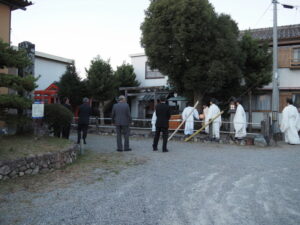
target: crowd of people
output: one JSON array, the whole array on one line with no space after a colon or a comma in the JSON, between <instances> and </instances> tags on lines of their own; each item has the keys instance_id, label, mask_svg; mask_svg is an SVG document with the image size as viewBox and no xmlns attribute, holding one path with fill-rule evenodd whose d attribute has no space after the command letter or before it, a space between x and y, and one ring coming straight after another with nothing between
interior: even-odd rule
<instances>
[{"instance_id":1,"label":"crowd of people","mask_svg":"<svg viewBox=\"0 0 300 225\"><path fill-rule=\"evenodd\" d=\"M188 102L181 115L185 125L184 128L184 134L187 138L194 133L194 126L195 120L202 121L202 124L205 129L205 133L209 133L209 128L208 124L211 123L211 133L213 140L218 141L220 138L220 128L222 124L222 119L221 112L216 99L212 98L208 105L204 104L201 115L196 108L192 106L192 102ZM129 140L130 132L130 127L132 120L129 106L124 95L120 95L117 103L113 105L112 114L112 123L115 127L116 131L117 147L117 152L127 151L131 151ZM151 122L154 135L152 147L153 147L153 151L158 151L158 145L161 132L163 141L162 146L162 152L167 152L169 151L167 147L169 126L169 121L171 117L171 111L165 97L161 97L158 101L153 114ZM298 132L300 129L300 118L298 110L293 104L292 99L287 99L287 105L282 112L282 119L280 122L280 127L281 131L284 135L285 142L289 144L300 144L300 140ZM85 145L86 143L87 133L90 117L92 112L88 98L83 98L83 104L79 107L78 116L77 143L79 144L82 138ZM236 139L241 140L247 136L247 120L245 111L239 98L234 98L235 112L233 120L233 125ZM63 131L63 133L65 138L69 138L70 126ZM65 99L64 106L70 109L68 99ZM122 137L124 137L124 144L123 142Z\"/></svg>"}]
</instances>

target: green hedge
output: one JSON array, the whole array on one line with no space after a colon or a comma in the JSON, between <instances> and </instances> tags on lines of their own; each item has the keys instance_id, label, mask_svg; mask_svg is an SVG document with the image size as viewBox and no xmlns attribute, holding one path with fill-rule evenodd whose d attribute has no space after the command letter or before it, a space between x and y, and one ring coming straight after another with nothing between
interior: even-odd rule
<instances>
[{"instance_id":1,"label":"green hedge","mask_svg":"<svg viewBox=\"0 0 300 225\"><path fill-rule=\"evenodd\" d=\"M69 126L72 120L73 116L72 112L64 106L60 104L46 104L45 106L44 121L49 125L50 129L53 129L54 133L55 136L59 136L58 134L60 133L63 127Z\"/></svg>"}]
</instances>

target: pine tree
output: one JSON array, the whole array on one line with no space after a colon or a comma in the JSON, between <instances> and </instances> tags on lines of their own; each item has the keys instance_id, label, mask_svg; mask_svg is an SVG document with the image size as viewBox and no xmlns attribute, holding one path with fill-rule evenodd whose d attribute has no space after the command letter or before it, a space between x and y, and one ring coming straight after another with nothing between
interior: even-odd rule
<instances>
[{"instance_id":1,"label":"pine tree","mask_svg":"<svg viewBox=\"0 0 300 225\"><path fill-rule=\"evenodd\" d=\"M58 94L61 99L65 98L69 98L71 106L74 108L82 103L82 100L85 95L84 86L81 81L80 78L77 73L75 65L68 65L66 71L61 77L58 83L59 90Z\"/></svg>"},{"instance_id":2,"label":"pine tree","mask_svg":"<svg viewBox=\"0 0 300 225\"><path fill-rule=\"evenodd\" d=\"M10 93L0 95L0 120L4 121L8 123L14 122L20 125L20 122L26 120L27 117L23 115L13 115L8 113L10 109L14 109L21 110L30 109L32 104L32 100L24 96L24 94L33 91L36 87L35 83L37 79L30 75L24 77L20 77L12 74L8 74L0 73L0 88L7 88L12 91L8 92ZM4 69L13 67L16 68L22 68L26 67L30 63L25 53L22 51L15 50L6 43L0 40L0 68Z\"/></svg>"}]
</instances>

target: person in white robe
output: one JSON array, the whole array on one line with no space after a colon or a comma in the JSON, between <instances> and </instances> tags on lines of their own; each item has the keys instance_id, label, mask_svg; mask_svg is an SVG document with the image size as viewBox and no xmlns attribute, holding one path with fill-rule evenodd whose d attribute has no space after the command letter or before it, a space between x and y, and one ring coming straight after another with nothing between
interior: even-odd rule
<instances>
[{"instance_id":1,"label":"person in white robe","mask_svg":"<svg viewBox=\"0 0 300 225\"><path fill-rule=\"evenodd\" d=\"M212 123L212 132L213 138L218 140L220 137L220 128L222 124L221 116L220 114ZM216 104L216 99L211 99L207 117L208 121L212 119L220 113L220 109L219 108Z\"/></svg>"},{"instance_id":2,"label":"person in white robe","mask_svg":"<svg viewBox=\"0 0 300 225\"><path fill-rule=\"evenodd\" d=\"M156 123L157 117L156 116L156 112L154 111L151 121L152 128L152 132L155 132L156 130Z\"/></svg>"},{"instance_id":3,"label":"person in white robe","mask_svg":"<svg viewBox=\"0 0 300 225\"><path fill-rule=\"evenodd\" d=\"M239 99L235 99L236 111L233 119L233 123L235 131L235 138L240 139L244 138L247 134L246 129L247 125L246 114L243 107L240 103L240 101Z\"/></svg>"},{"instance_id":4,"label":"person in white robe","mask_svg":"<svg viewBox=\"0 0 300 225\"><path fill-rule=\"evenodd\" d=\"M286 143L293 144L300 144L300 140L298 132L300 129L300 122L299 113L297 109L293 104L292 99L287 99L287 106L283 109L282 114L282 118L280 126L281 131L284 133L285 141Z\"/></svg>"},{"instance_id":5,"label":"person in white robe","mask_svg":"<svg viewBox=\"0 0 300 225\"><path fill-rule=\"evenodd\" d=\"M205 103L203 106L204 123L207 124L209 120L208 119L208 112L209 108ZM207 133L208 135L209 131L209 126L206 126L205 129L205 133Z\"/></svg>"},{"instance_id":6,"label":"person in white robe","mask_svg":"<svg viewBox=\"0 0 300 225\"><path fill-rule=\"evenodd\" d=\"M194 119L199 119L199 114L197 110L193 108L191 103L190 102L186 105L188 106L183 110L182 115L182 119L185 120L185 125L184 134L187 136L193 134L194 130Z\"/></svg>"}]
</instances>

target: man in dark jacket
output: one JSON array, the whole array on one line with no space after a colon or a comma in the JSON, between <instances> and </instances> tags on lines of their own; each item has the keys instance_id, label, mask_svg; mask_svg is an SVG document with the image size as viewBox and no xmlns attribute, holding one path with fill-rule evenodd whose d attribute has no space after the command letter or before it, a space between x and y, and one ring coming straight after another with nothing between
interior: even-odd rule
<instances>
[{"instance_id":1,"label":"man in dark jacket","mask_svg":"<svg viewBox=\"0 0 300 225\"><path fill-rule=\"evenodd\" d=\"M78 115L78 135L77 144L80 144L81 136L81 131L83 134L83 138L84 144L86 144L86 140L88 127L89 123L89 119L92 111L90 106L89 105L89 99L87 98L83 98L83 103L84 104L80 105Z\"/></svg>"},{"instance_id":2,"label":"man in dark jacket","mask_svg":"<svg viewBox=\"0 0 300 225\"><path fill-rule=\"evenodd\" d=\"M125 140L124 145L124 151L131 151L130 147L129 146L129 137L130 131L129 126L131 122L131 118L129 106L126 102L126 100L125 96L121 95L120 97L119 95L118 103L113 105L112 114L112 123L116 126L117 140L117 151L121 152L123 151L122 136L122 132Z\"/></svg>"},{"instance_id":3,"label":"man in dark jacket","mask_svg":"<svg viewBox=\"0 0 300 225\"><path fill-rule=\"evenodd\" d=\"M162 147L163 152L168 152L167 145L168 134L169 120L171 115L169 106L166 103L166 99L165 97L161 97L161 103L157 104L157 105L155 110L157 118L156 123L156 130L153 143L153 151L157 151L158 150L157 147L160 135L160 132L162 132L163 138L163 149Z\"/></svg>"}]
</instances>

